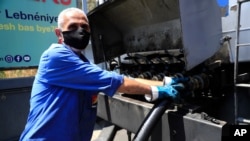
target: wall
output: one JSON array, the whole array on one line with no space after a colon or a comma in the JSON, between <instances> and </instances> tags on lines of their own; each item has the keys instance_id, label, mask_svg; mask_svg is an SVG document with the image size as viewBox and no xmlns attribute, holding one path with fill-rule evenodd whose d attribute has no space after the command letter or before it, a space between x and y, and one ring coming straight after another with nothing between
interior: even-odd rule
<instances>
[{"instance_id":1,"label":"wall","mask_svg":"<svg viewBox=\"0 0 250 141\"><path fill-rule=\"evenodd\" d=\"M237 15L238 9L237 4L237 0L229 0L229 11L227 16L223 17L222 18L222 25L223 35L227 35L232 37L231 42L230 40L231 48L229 45L230 58L230 62L234 62L235 56L235 49L236 29L238 16ZM247 3L243 3L241 9L241 19L240 38L240 43L250 43L250 20L249 16L250 10L250 2L245 2ZM239 50L239 61L249 61L250 59L250 48L245 48L245 47Z\"/></svg>"}]
</instances>

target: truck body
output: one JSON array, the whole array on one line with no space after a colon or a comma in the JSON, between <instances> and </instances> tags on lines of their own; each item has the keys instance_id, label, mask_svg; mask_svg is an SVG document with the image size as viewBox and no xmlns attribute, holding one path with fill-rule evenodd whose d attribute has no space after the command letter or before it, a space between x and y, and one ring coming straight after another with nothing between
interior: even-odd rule
<instances>
[{"instance_id":1,"label":"truck body","mask_svg":"<svg viewBox=\"0 0 250 141\"><path fill-rule=\"evenodd\" d=\"M159 141L192 141L196 140L209 141L220 141L225 134L225 129L228 125L243 124L249 124L247 119L250 119L250 111L246 108L250 106L249 90L245 88L235 90L235 84L234 79L235 67L236 25L238 17L237 0L230 0L228 7L229 9L227 15L222 14L221 9L216 0L206 1L208 0L168 0L164 1L158 0L151 1L147 0L142 1L138 0L114 0L112 1L106 1L88 13L92 33L91 44L92 50L86 50L86 55L93 52L93 62L97 64L104 64L102 68L120 73L132 77L137 77L156 80L162 80L164 76L177 77L189 77L191 81L188 84L189 94L174 102L167 102L166 106L163 113L156 115L158 109L161 101L151 102L147 102L143 96L130 96L126 94L117 93L114 97L107 97L104 93L100 93L98 99L98 116L103 119L117 126L137 135L148 134L149 138L146 140ZM2 79L0 87L0 141L17 140L25 125L29 107L29 100L33 77L27 78ZM247 83L249 82L249 49L245 48L239 51L239 74L241 74L240 81ZM242 15L240 35L240 41L245 43L250 42L249 36L250 30L250 20L246 18L250 8L250 3L245 3L242 7ZM158 120L148 133L141 128L153 119L157 116Z\"/></svg>"}]
</instances>

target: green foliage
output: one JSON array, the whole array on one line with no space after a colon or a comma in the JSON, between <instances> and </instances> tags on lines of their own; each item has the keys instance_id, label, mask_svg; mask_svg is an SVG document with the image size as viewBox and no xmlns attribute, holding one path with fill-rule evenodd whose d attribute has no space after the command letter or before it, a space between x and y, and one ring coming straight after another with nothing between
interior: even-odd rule
<instances>
[{"instance_id":1,"label":"green foliage","mask_svg":"<svg viewBox=\"0 0 250 141\"><path fill-rule=\"evenodd\" d=\"M6 78L6 76L4 72L5 71L0 71L0 79L5 78Z\"/></svg>"}]
</instances>

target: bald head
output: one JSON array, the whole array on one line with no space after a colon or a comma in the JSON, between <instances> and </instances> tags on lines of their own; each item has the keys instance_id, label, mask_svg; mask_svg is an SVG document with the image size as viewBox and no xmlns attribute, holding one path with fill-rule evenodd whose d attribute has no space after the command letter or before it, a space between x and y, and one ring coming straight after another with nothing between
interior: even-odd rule
<instances>
[{"instance_id":1,"label":"bald head","mask_svg":"<svg viewBox=\"0 0 250 141\"><path fill-rule=\"evenodd\" d=\"M62 30L62 31L66 31L67 25L68 27L70 23L73 23L84 24L85 27L88 32L89 30L89 25L87 17L83 10L82 10L78 8L73 7L65 9L59 13L58 18L58 28Z\"/></svg>"}]
</instances>

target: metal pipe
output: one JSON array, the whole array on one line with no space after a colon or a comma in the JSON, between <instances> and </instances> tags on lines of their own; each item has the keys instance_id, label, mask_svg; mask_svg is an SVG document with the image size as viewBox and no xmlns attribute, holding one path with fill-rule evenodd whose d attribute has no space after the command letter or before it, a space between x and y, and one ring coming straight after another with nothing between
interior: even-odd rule
<instances>
[{"instance_id":1,"label":"metal pipe","mask_svg":"<svg viewBox=\"0 0 250 141\"><path fill-rule=\"evenodd\" d=\"M237 117L238 119L238 103L237 88L236 83L237 85L238 70L239 48L238 43L239 45L239 37L240 23L241 17L240 19L241 13L241 4L238 0L238 7L237 18L236 35L236 39L235 43L236 45L235 50L235 54L234 69L234 116L235 124L238 124Z\"/></svg>"},{"instance_id":2,"label":"metal pipe","mask_svg":"<svg viewBox=\"0 0 250 141\"><path fill-rule=\"evenodd\" d=\"M238 122L248 124L249 126L250 122L250 119L246 119L242 117L238 117L237 120Z\"/></svg>"},{"instance_id":3,"label":"metal pipe","mask_svg":"<svg viewBox=\"0 0 250 141\"><path fill-rule=\"evenodd\" d=\"M99 37L99 39L102 51L103 55L104 63L105 66L104 66L107 71L108 69L106 57L104 46L103 41L103 35L100 34Z\"/></svg>"},{"instance_id":4,"label":"metal pipe","mask_svg":"<svg viewBox=\"0 0 250 141\"><path fill-rule=\"evenodd\" d=\"M151 135L152 131L157 123L158 122L159 122L162 116L165 112L168 107L169 107L171 102L165 99L166 100L159 101L159 102L155 104L146 117L142 123L139 129L135 135L133 139L133 141L144 141L148 140L149 136Z\"/></svg>"}]
</instances>

